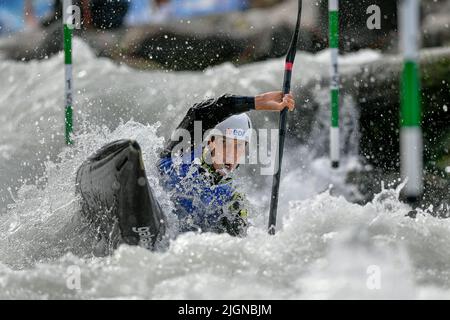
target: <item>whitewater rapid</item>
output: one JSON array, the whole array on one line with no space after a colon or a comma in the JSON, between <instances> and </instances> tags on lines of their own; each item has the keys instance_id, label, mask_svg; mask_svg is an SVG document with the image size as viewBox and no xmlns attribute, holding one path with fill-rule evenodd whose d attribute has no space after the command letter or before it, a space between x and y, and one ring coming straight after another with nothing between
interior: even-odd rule
<instances>
[{"instance_id":1,"label":"whitewater rapid","mask_svg":"<svg viewBox=\"0 0 450 320\"><path fill-rule=\"evenodd\" d=\"M333 172L321 151L326 143L327 104L326 88L317 88L317 96L323 101L312 128L314 141L287 149L281 189L280 208L280 230L274 238L265 233L270 178L253 178L253 170L241 170L242 190L248 193L252 205L251 226L248 237L241 239L223 235L189 233L172 240L168 249L151 253L141 248L122 246L111 257L101 258L90 256L90 240L77 216L79 206L74 184L76 170L85 158L105 143L122 138L136 139L141 145L149 180L171 221L172 203L158 184L155 165L159 149L190 106L199 100L227 92L250 95L279 88L283 61L278 59L237 68L227 64L196 73L189 72L137 71L95 56L85 43L76 39L74 44L75 106L76 145L71 148L64 147L63 124L63 68L61 55L42 61L25 63L0 60L0 276L0 299L99 298L164 299L233 299L449 298L450 236L450 221L438 219L420 211L416 219L405 217L410 208L398 200L399 190L385 190L364 207L348 201L359 197L356 188L345 183L346 172L362 168L358 156L358 137L356 109L351 97L345 97L344 111L353 127L345 136L349 145L341 169ZM327 51L314 55L300 53L294 76L297 89L312 79L319 79L328 72ZM377 52L365 51L341 59L343 71L382 58ZM251 113L259 127L273 126L274 115Z\"/></svg>"}]
</instances>

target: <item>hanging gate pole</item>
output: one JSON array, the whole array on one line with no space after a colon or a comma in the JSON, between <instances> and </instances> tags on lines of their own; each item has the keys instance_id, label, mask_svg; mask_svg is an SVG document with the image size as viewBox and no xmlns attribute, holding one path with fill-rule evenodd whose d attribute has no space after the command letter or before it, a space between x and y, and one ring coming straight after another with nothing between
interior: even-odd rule
<instances>
[{"instance_id":1,"label":"hanging gate pole","mask_svg":"<svg viewBox=\"0 0 450 320\"><path fill-rule=\"evenodd\" d=\"M339 76L338 65L339 43L339 0L329 0L329 44L331 56L330 81L331 117L330 138L330 154L331 164L333 168L338 168L340 160L340 148L339 125Z\"/></svg>"},{"instance_id":2,"label":"hanging gate pole","mask_svg":"<svg viewBox=\"0 0 450 320\"><path fill-rule=\"evenodd\" d=\"M64 50L65 72L65 140L67 145L73 144L72 136L73 130L73 88L72 65L72 39L74 24L71 22L69 20L71 16L68 12L72 7L72 0L64 0L63 5L63 18Z\"/></svg>"},{"instance_id":3,"label":"hanging gate pole","mask_svg":"<svg viewBox=\"0 0 450 320\"><path fill-rule=\"evenodd\" d=\"M407 179L407 183L404 191L408 201L412 203L416 202L423 192L423 179L422 175L423 165L423 148L421 124L420 82L419 78L418 55L419 17L419 0L401 0L400 10L399 14L400 20L400 33L404 62L403 70L401 80L401 129L400 133L401 165L401 174L403 179Z\"/></svg>"}]
</instances>

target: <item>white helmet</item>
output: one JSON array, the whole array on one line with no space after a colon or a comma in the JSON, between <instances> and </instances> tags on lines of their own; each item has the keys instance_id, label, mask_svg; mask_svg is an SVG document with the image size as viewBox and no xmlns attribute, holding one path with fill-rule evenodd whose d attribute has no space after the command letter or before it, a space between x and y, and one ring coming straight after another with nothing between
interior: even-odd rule
<instances>
[{"instance_id":1,"label":"white helmet","mask_svg":"<svg viewBox=\"0 0 450 320\"><path fill-rule=\"evenodd\" d=\"M233 139L245 141L250 143L252 123L249 117L246 113L242 114L236 115L231 116L222 122L217 125L210 133L207 138L209 138L214 135L218 135Z\"/></svg>"}]
</instances>

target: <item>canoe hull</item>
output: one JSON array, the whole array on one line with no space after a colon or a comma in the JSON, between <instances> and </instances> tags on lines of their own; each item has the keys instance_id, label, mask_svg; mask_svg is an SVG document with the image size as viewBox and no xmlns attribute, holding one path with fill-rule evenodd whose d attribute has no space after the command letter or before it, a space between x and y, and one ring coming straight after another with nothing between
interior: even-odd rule
<instances>
[{"instance_id":1,"label":"canoe hull","mask_svg":"<svg viewBox=\"0 0 450 320\"><path fill-rule=\"evenodd\" d=\"M81 197L82 214L98 233L99 240L103 241L112 249L123 243L130 245L138 245L150 249L154 249L155 245L165 234L165 218L161 208L156 199L147 179L140 146L134 140L120 140L108 144L103 147L85 161L78 170L76 180L76 191Z\"/></svg>"}]
</instances>

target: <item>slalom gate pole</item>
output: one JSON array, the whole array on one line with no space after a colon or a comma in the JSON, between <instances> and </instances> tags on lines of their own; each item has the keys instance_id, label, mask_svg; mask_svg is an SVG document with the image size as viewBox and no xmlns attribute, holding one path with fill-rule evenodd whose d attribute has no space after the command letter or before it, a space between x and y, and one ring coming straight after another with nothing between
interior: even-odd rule
<instances>
[{"instance_id":1,"label":"slalom gate pole","mask_svg":"<svg viewBox=\"0 0 450 320\"><path fill-rule=\"evenodd\" d=\"M280 180L283 155L284 144L286 132L287 108L286 108L280 112L279 131L279 141L277 162L275 167L276 171L273 177L272 191L271 196L268 229L269 234L274 235L276 230L276 224L278 203ZM298 13L296 26L290 46L286 58L283 88L283 92L285 95L290 93L292 73L295 58L297 50L297 45L301 21L302 5L302 0L298 0Z\"/></svg>"},{"instance_id":2,"label":"slalom gate pole","mask_svg":"<svg viewBox=\"0 0 450 320\"><path fill-rule=\"evenodd\" d=\"M331 59L330 78L331 119L330 136L330 152L331 166L338 169L340 160L339 114L339 74L338 65L339 43L339 0L329 0L329 43Z\"/></svg>"},{"instance_id":3,"label":"slalom gate pole","mask_svg":"<svg viewBox=\"0 0 450 320\"><path fill-rule=\"evenodd\" d=\"M423 146L421 126L421 108L419 70L418 64L419 10L419 0L401 0L400 5L399 20L401 44L404 62L401 80L401 127L400 134L401 174L403 179L408 179L404 191L408 202L415 203L422 194L423 190Z\"/></svg>"},{"instance_id":4,"label":"slalom gate pole","mask_svg":"<svg viewBox=\"0 0 450 320\"><path fill-rule=\"evenodd\" d=\"M63 0L63 19L64 49L65 71L65 140L67 145L73 144L72 136L73 130L73 88L72 65L72 40L74 24L70 21L68 21L71 15L67 12L72 6L72 0Z\"/></svg>"}]
</instances>

